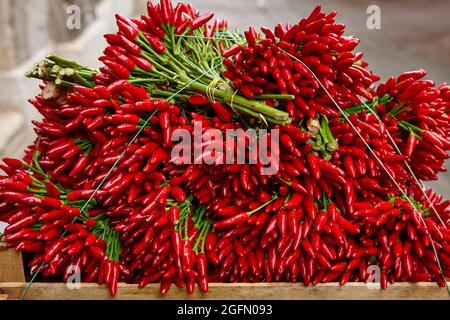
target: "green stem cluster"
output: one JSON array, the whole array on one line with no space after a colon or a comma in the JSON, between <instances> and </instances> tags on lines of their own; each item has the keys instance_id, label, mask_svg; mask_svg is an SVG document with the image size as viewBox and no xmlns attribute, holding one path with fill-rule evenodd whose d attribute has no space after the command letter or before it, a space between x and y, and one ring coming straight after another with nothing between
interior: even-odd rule
<instances>
[{"instance_id":1,"label":"green stem cluster","mask_svg":"<svg viewBox=\"0 0 450 320\"><path fill-rule=\"evenodd\" d=\"M338 146L338 140L334 138L329 126L328 118L324 115L322 115L316 120L318 123L318 132L315 134L310 131L312 137L309 141L312 145L313 150L321 155L323 159L330 160L332 157L332 153L337 150Z\"/></svg>"},{"instance_id":2,"label":"green stem cluster","mask_svg":"<svg viewBox=\"0 0 450 320\"><path fill-rule=\"evenodd\" d=\"M392 196L387 200L393 204L394 204L396 198L401 198L405 203L405 201L410 202L413 204L414 208L418 213L423 215L426 218L428 218L430 213L429 212L429 208L423 206L423 204L416 200L411 196L408 197L406 193L407 191L406 189L405 192L398 196ZM402 213L404 209L402 207L398 207L398 208Z\"/></svg>"},{"instance_id":3,"label":"green stem cluster","mask_svg":"<svg viewBox=\"0 0 450 320\"><path fill-rule=\"evenodd\" d=\"M49 196L46 187L46 182L51 182L51 176L46 173L42 168L39 163L39 158L41 155L41 151L36 151L33 156L32 160L30 164L23 162L22 163L23 166L29 169L30 172L28 176L32 179L31 187L28 191L34 194L37 198L47 197ZM67 205L74 208L82 208L85 204L84 200L71 201L67 200L67 194L72 191L64 188L58 184L53 185L59 190L60 194L60 200L62 204ZM95 199L92 199L85 209L85 212L87 212L98 204ZM91 150L86 142L88 140L79 140L81 144L85 146L86 150Z\"/></svg>"},{"instance_id":4,"label":"green stem cluster","mask_svg":"<svg viewBox=\"0 0 450 320\"><path fill-rule=\"evenodd\" d=\"M93 145L89 140L85 139L75 139L74 142L79 148L80 146L80 151L82 151L86 157L87 157L94 146Z\"/></svg>"},{"instance_id":5,"label":"green stem cluster","mask_svg":"<svg viewBox=\"0 0 450 320\"><path fill-rule=\"evenodd\" d=\"M403 120L399 120L398 123L399 127L400 127L408 132L409 132L410 135L414 135L415 136L420 140L422 139L422 134L424 131L423 129L412 124L408 122Z\"/></svg>"},{"instance_id":6,"label":"green stem cluster","mask_svg":"<svg viewBox=\"0 0 450 320\"><path fill-rule=\"evenodd\" d=\"M282 125L291 122L288 113L267 105L258 99L271 98L281 100L293 100L293 95L265 95L257 96L252 101L237 94L228 80L220 75L224 70L219 42L223 41L226 47L244 41L239 37L235 37L230 32L219 37L209 38L204 37L204 27L192 31L187 29L182 35L174 35L175 28L169 25L165 25L166 34L162 40L166 49L162 54L157 53L141 31L134 42L141 47L140 55L152 63L152 69L148 72L136 67L131 71L128 81L139 86L146 88L153 98L170 98L175 102L183 102L183 96L200 93L222 102L230 107L235 113L252 117L257 121L266 124L270 123ZM78 64L74 61L66 59L53 55L48 55L44 60L35 65L33 69L25 74L27 76L51 81L58 85L69 87L75 84L91 87L95 85L93 78L98 71Z\"/></svg>"},{"instance_id":7,"label":"green stem cluster","mask_svg":"<svg viewBox=\"0 0 450 320\"><path fill-rule=\"evenodd\" d=\"M369 113L377 113L376 105L380 104L384 105L392 100L392 97L387 94L383 97L375 97L372 101L368 101L362 104L356 105L350 108L345 109L344 111L348 116L352 114L359 113L364 110ZM398 120L398 126L406 131L411 135L415 135L418 139L422 139L423 129L408 122L404 120ZM397 116L410 108L410 106L406 105L402 102L397 103L386 115L391 118L396 118ZM342 118L342 123L345 119Z\"/></svg>"},{"instance_id":8,"label":"green stem cluster","mask_svg":"<svg viewBox=\"0 0 450 320\"><path fill-rule=\"evenodd\" d=\"M208 233L211 229L211 223L209 219L205 217L206 211L206 207L202 205L196 207L192 204L193 196L189 195L184 203L179 203L173 200L167 200L167 204L168 208L174 205L178 206L180 210L180 215L178 223L175 227L175 232L178 232L181 236L183 240L188 240L189 236L190 219L193 223L193 227L198 229L198 234L192 246L192 248L197 255L200 252L204 253L204 249L206 237Z\"/></svg>"},{"instance_id":9,"label":"green stem cluster","mask_svg":"<svg viewBox=\"0 0 450 320\"><path fill-rule=\"evenodd\" d=\"M192 213L192 203L193 199L194 199L192 195L189 195L184 203L180 203L170 199L168 200L167 201L167 206L168 210L171 206L176 206L179 208L180 212L180 216L178 220L178 224L175 227L175 231L179 233L185 241L188 237L188 233L189 229L188 227L189 217Z\"/></svg>"},{"instance_id":10,"label":"green stem cluster","mask_svg":"<svg viewBox=\"0 0 450 320\"><path fill-rule=\"evenodd\" d=\"M268 106L263 102L255 100L249 100L236 94L227 80L221 77L223 59L221 53L218 41L203 36L204 28L195 29L188 37L188 29L181 35L175 36L173 27L165 25L166 34L163 40L166 49L162 55L156 54L147 39L140 33L135 42L140 45L143 50L141 54L153 64L153 68L149 73L131 72L132 82L145 86L150 93L154 96L159 94L163 97L171 96L176 100L180 100L182 96L176 93L183 87L185 93L200 93L208 95L211 90L211 84L215 79L219 79L218 85L214 89L214 97L228 105L233 109L268 123L285 124L291 121L287 113ZM225 45L231 45L239 40L230 37L225 40ZM170 85L162 93L159 82ZM276 98L285 99L292 99L291 95L282 95ZM142 77L150 81L146 83Z\"/></svg>"},{"instance_id":11,"label":"green stem cluster","mask_svg":"<svg viewBox=\"0 0 450 320\"><path fill-rule=\"evenodd\" d=\"M380 104L384 105L390 101L391 101L392 97L390 95L386 94L385 96L381 97L377 97L377 96L371 101L367 101L363 103L359 104L357 104L349 108L343 110L346 114L348 116L354 114L358 114L362 111L364 110L369 113L377 113L376 105ZM341 118L341 122L342 121L346 120L343 118Z\"/></svg>"},{"instance_id":12,"label":"green stem cluster","mask_svg":"<svg viewBox=\"0 0 450 320\"><path fill-rule=\"evenodd\" d=\"M261 205L253 210L249 211L246 212L248 216L250 216L255 213L261 210L265 207L267 206L274 201L278 199L278 194L274 194L271 199Z\"/></svg>"},{"instance_id":13,"label":"green stem cluster","mask_svg":"<svg viewBox=\"0 0 450 320\"><path fill-rule=\"evenodd\" d=\"M46 58L35 64L31 70L25 73L25 76L31 78L35 78L54 82L55 84L70 88L74 84L82 85L90 88L94 86L94 75L99 72L92 69L81 65L74 61L70 60L51 54L48 54Z\"/></svg>"},{"instance_id":14,"label":"green stem cluster","mask_svg":"<svg viewBox=\"0 0 450 320\"><path fill-rule=\"evenodd\" d=\"M110 260L118 262L120 259L120 250L121 244L119 234L119 232L115 231L110 225L109 220L104 218L103 216L99 216L103 218L103 219L96 221L96 227L91 231L97 238L106 242L107 246L105 252Z\"/></svg>"}]
</instances>

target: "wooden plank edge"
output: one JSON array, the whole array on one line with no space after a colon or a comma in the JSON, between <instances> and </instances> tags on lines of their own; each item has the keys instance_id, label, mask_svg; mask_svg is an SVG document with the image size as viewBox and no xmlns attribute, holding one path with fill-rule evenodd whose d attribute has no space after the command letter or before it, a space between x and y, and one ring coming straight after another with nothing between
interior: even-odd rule
<instances>
[{"instance_id":1,"label":"wooden plank edge","mask_svg":"<svg viewBox=\"0 0 450 320\"><path fill-rule=\"evenodd\" d=\"M191 295L187 293L185 289L181 289L173 285L167 295L163 296L159 293L159 284L150 284L141 290L134 284L119 283L118 288L118 295L113 299L120 300L221 300L227 299L238 300L314 300L384 300L388 299L429 300L449 300L450 296L445 288L438 287L436 283L396 283L388 286L387 290L369 289L365 283L348 283L342 287L335 283L327 283L306 287L302 284L282 283L210 283L209 292L205 294L200 292L197 286L195 293ZM69 289L65 283L33 283L24 299L33 300L112 300L106 287L94 283L86 284L80 284L80 289ZM12 298L18 298L24 289L24 283L14 282L0 283L0 293L7 294Z\"/></svg>"},{"instance_id":2,"label":"wooden plank edge","mask_svg":"<svg viewBox=\"0 0 450 320\"><path fill-rule=\"evenodd\" d=\"M2 237L0 240L0 250L6 250L10 248L7 248L6 243Z\"/></svg>"},{"instance_id":3,"label":"wooden plank edge","mask_svg":"<svg viewBox=\"0 0 450 320\"><path fill-rule=\"evenodd\" d=\"M0 294L0 301L4 300L8 300L8 294Z\"/></svg>"},{"instance_id":4,"label":"wooden plank edge","mask_svg":"<svg viewBox=\"0 0 450 320\"><path fill-rule=\"evenodd\" d=\"M26 281L25 274L22 257L22 253L13 249L5 247L7 243L1 240L0 241L0 283L8 281L9 282L22 282L22 283Z\"/></svg>"}]
</instances>

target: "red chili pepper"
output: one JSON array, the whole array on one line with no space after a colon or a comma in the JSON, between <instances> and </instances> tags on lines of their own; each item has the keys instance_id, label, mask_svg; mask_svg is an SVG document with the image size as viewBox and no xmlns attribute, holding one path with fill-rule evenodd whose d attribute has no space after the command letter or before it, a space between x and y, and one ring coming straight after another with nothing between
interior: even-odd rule
<instances>
[{"instance_id":1,"label":"red chili pepper","mask_svg":"<svg viewBox=\"0 0 450 320\"><path fill-rule=\"evenodd\" d=\"M206 13L196 18L191 22L190 26L191 30L194 30L205 25L208 21L212 19L214 15L214 13Z\"/></svg>"},{"instance_id":2,"label":"red chili pepper","mask_svg":"<svg viewBox=\"0 0 450 320\"><path fill-rule=\"evenodd\" d=\"M91 229L95 228L96 224L97 224L96 221L97 220L91 219L87 220L86 219L83 223L87 228Z\"/></svg>"},{"instance_id":3,"label":"red chili pepper","mask_svg":"<svg viewBox=\"0 0 450 320\"><path fill-rule=\"evenodd\" d=\"M340 227L344 230L352 234L356 234L360 233L360 231L359 227L353 224L349 221L346 219L342 217L340 217L337 221Z\"/></svg>"},{"instance_id":4,"label":"red chili pepper","mask_svg":"<svg viewBox=\"0 0 450 320\"><path fill-rule=\"evenodd\" d=\"M233 117L229 110L222 104L221 103L216 101L212 101L211 103L210 101L211 106L214 110L214 111L220 119L221 121L226 122L231 122L233 121Z\"/></svg>"},{"instance_id":5,"label":"red chili pepper","mask_svg":"<svg viewBox=\"0 0 450 320\"><path fill-rule=\"evenodd\" d=\"M306 253L314 259L316 256L316 255L312 246L308 239L306 239L301 242L302 246Z\"/></svg>"},{"instance_id":6,"label":"red chili pepper","mask_svg":"<svg viewBox=\"0 0 450 320\"><path fill-rule=\"evenodd\" d=\"M244 222L246 222L249 216L246 212L242 212L238 214L230 217L226 219L218 221L213 224L214 229L224 229L232 227L237 226Z\"/></svg>"},{"instance_id":7,"label":"red chili pepper","mask_svg":"<svg viewBox=\"0 0 450 320\"><path fill-rule=\"evenodd\" d=\"M114 61L110 60L104 60L103 63L111 69L118 77L127 79L130 75L130 71L127 68L120 64Z\"/></svg>"},{"instance_id":8,"label":"red chili pepper","mask_svg":"<svg viewBox=\"0 0 450 320\"><path fill-rule=\"evenodd\" d=\"M428 228L428 229L435 240L442 241L444 237L442 232L437 224L432 220L428 218L423 220L425 221L425 222Z\"/></svg>"},{"instance_id":9,"label":"red chili pepper","mask_svg":"<svg viewBox=\"0 0 450 320\"><path fill-rule=\"evenodd\" d=\"M2 161L10 167L15 169L19 169L22 168L23 165L21 161L17 159L9 158L3 158Z\"/></svg>"},{"instance_id":10,"label":"red chili pepper","mask_svg":"<svg viewBox=\"0 0 450 320\"><path fill-rule=\"evenodd\" d=\"M52 244L46 252L45 256L43 261L46 263L49 263L62 248L64 247L65 243L63 239L59 239Z\"/></svg>"},{"instance_id":11,"label":"red chili pepper","mask_svg":"<svg viewBox=\"0 0 450 320\"><path fill-rule=\"evenodd\" d=\"M408 79L413 79L415 80L423 78L427 73L425 70L421 69L420 70L416 70L402 73L397 78L397 82L401 82Z\"/></svg>"},{"instance_id":12,"label":"red chili pepper","mask_svg":"<svg viewBox=\"0 0 450 320\"><path fill-rule=\"evenodd\" d=\"M62 210L53 210L55 211L50 211L43 214L39 217L39 221L48 221L57 220L63 218L65 215L66 217L66 212Z\"/></svg>"},{"instance_id":13,"label":"red chili pepper","mask_svg":"<svg viewBox=\"0 0 450 320\"><path fill-rule=\"evenodd\" d=\"M145 37L148 41L152 47L157 53L161 53L165 52L166 48L164 44L161 40L154 36L146 32L143 32L143 33Z\"/></svg>"},{"instance_id":14,"label":"red chili pepper","mask_svg":"<svg viewBox=\"0 0 450 320\"><path fill-rule=\"evenodd\" d=\"M135 68L136 64L136 62L131 58L127 56L127 52L125 49L123 53L118 51L118 50L113 47L109 47L105 49L105 54L107 54L112 57L116 59L118 63L122 65L126 68L131 71ZM100 106L104 107L97 101L104 101L104 106L107 107L112 107L115 105L110 101L105 99L101 100L96 99L96 101L94 101L94 106ZM98 59L101 61L108 60L112 60L108 57L106 60L106 58ZM116 48L120 48L122 47L118 47Z\"/></svg>"},{"instance_id":15,"label":"red chili pepper","mask_svg":"<svg viewBox=\"0 0 450 320\"><path fill-rule=\"evenodd\" d=\"M303 194L302 194L298 192L293 192L293 193L291 197L288 202L285 203L284 206L287 209L293 209L298 207L302 202L304 197Z\"/></svg>"},{"instance_id":16,"label":"red chili pepper","mask_svg":"<svg viewBox=\"0 0 450 320\"><path fill-rule=\"evenodd\" d=\"M179 221L180 213L180 211L178 207L176 206L172 206L169 210L168 217L169 221L174 225L177 225Z\"/></svg>"},{"instance_id":17,"label":"red chili pepper","mask_svg":"<svg viewBox=\"0 0 450 320\"><path fill-rule=\"evenodd\" d=\"M159 26L165 22L168 22L163 20L156 6L154 6L151 2L147 2L147 10L149 15L155 22L158 26Z\"/></svg>"},{"instance_id":18,"label":"red chili pepper","mask_svg":"<svg viewBox=\"0 0 450 320\"><path fill-rule=\"evenodd\" d=\"M85 247L89 247L95 244L95 242L97 239L95 235L93 234L88 235L85 239L84 244Z\"/></svg>"},{"instance_id":19,"label":"red chili pepper","mask_svg":"<svg viewBox=\"0 0 450 320\"><path fill-rule=\"evenodd\" d=\"M150 202L141 212L138 216L141 217L139 216L145 217L145 215L149 214L157 205L158 201L159 201L164 198L169 194L171 189L170 186L166 186L168 185L161 187L154 196L153 201Z\"/></svg>"},{"instance_id":20,"label":"red chili pepper","mask_svg":"<svg viewBox=\"0 0 450 320\"><path fill-rule=\"evenodd\" d=\"M121 41L117 44L122 45L123 45L127 50L136 55L138 55L140 54L142 49L141 48L139 45L131 41L124 36L123 35L119 35L119 41ZM111 94L113 91L110 90ZM109 87L108 88L109 90Z\"/></svg>"},{"instance_id":21,"label":"red chili pepper","mask_svg":"<svg viewBox=\"0 0 450 320\"><path fill-rule=\"evenodd\" d=\"M346 155L344 158L344 165L347 173L353 178L357 177L356 176L356 171L355 166L352 159L349 155Z\"/></svg>"},{"instance_id":22,"label":"red chili pepper","mask_svg":"<svg viewBox=\"0 0 450 320\"><path fill-rule=\"evenodd\" d=\"M26 252L40 252L44 250L45 249L45 245L43 242L37 241L27 240L23 240L16 246L16 250L18 250Z\"/></svg>"},{"instance_id":23,"label":"red chili pepper","mask_svg":"<svg viewBox=\"0 0 450 320\"><path fill-rule=\"evenodd\" d=\"M8 189L13 191L22 192L27 192L28 190L28 185L22 182L7 180L9 179L4 179L6 180L0 180L0 188L4 187L2 188Z\"/></svg>"},{"instance_id":24,"label":"red chili pepper","mask_svg":"<svg viewBox=\"0 0 450 320\"><path fill-rule=\"evenodd\" d=\"M126 23L123 21L118 19L117 18L116 23L119 29L125 36L128 40L133 41L138 37L138 32L137 27L135 24L134 26ZM118 15L119 14L116 14L116 19Z\"/></svg>"},{"instance_id":25,"label":"red chili pepper","mask_svg":"<svg viewBox=\"0 0 450 320\"><path fill-rule=\"evenodd\" d=\"M444 145L441 139L441 138L438 137L437 134L428 130L427 130L422 133L422 135L423 139L429 142L430 144L435 145L440 148L444 148Z\"/></svg>"},{"instance_id":26,"label":"red chili pepper","mask_svg":"<svg viewBox=\"0 0 450 320\"><path fill-rule=\"evenodd\" d=\"M174 14L172 5L171 0L161 0L160 3L160 7L161 17L163 22L166 23L172 20Z\"/></svg>"},{"instance_id":27,"label":"red chili pepper","mask_svg":"<svg viewBox=\"0 0 450 320\"><path fill-rule=\"evenodd\" d=\"M144 21L146 25L148 30L154 35L161 39L164 37L165 33L165 32L162 28L158 27L162 24L162 20L161 22L157 21L151 17L143 15L141 17ZM158 13L156 13L156 16L159 17Z\"/></svg>"},{"instance_id":28,"label":"red chili pepper","mask_svg":"<svg viewBox=\"0 0 450 320\"><path fill-rule=\"evenodd\" d=\"M203 105L208 103L209 101L207 97L201 94L196 94L192 95L188 98L188 102L194 105Z\"/></svg>"},{"instance_id":29,"label":"red chili pepper","mask_svg":"<svg viewBox=\"0 0 450 320\"><path fill-rule=\"evenodd\" d=\"M280 210L277 215L277 225L280 232L281 237L283 237L283 239L286 235L287 229L287 221L288 217L285 211L284 210Z\"/></svg>"},{"instance_id":30,"label":"red chili pepper","mask_svg":"<svg viewBox=\"0 0 450 320\"><path fill-rule=\"evenodd\" d=\"M80 155L80 156L69 174L70 177L74 177L83 171L86 167L89 161L89 159L88 157L84 155Z\"/></svg>"},{"instance_id":31,"label":"red chili pepper","mask_svg":"<svg viewBox=\"0 0 450 320\"><path fill-rule=\"evenodd\" d=\"M104 270L103 274L104 278L104 284L105 282L108 286L111 296L113 297L116 295L117 291L117 285L119 277L119 270L118 266L116 262L110 260L106 260L104 263Z\"/></svg>"},{"instance_id":32,"label":"red chili pepper","mask_svg":"<svg viewBox=\"0 0 450 320\"><path fill-rule=\"evenodd\" d=\"M235 55L241 50L241 46L238 44L233 44L232 46L227 49L223 51L222 52L222 56L225 58L227 58Z\"/></svg>"},{"instance_id":33,"label":"red chili pepper","mask_svg":"<svg viewBox=\"0 0 450 320\"><path fill-rule=\"evenodd\" d=\"M12 224L8 225L4 230L4 234L7 235L13 233L13 232L22 228L27 227L33 224L38 221L38 216L39 215L35 214L23 218L23 219L17 221Z\"/></svg>"},{"instance_id":34,"label":"red chili pepper","mask_svg":"<svg viewBox=\"0 0 450 320\"><path fill-rule=\"evenodd\" d=\"M337 221L337 220L340 216L340 214L336 207L337 206L333 203L329 203L328 206L327 211L331 221Z\"/></svg>"},{"instance_id":35,"label":"red chili pepper","mask_svg":"<svg viewBox=\"0 0 450 320\"><path fill-rule=\"evenodd\" d=\"M317 208L312 197L309 194L305 196L303 201L303 205L307 215L312 219L310 220L315 220L317 213Z\"/></svg>"},{"instance_id":36,"label":"red chili pepper","mask_svg":"<svg viewBox=\"0 0 450 320\"><path fill-rule=\"evenodd\" d=\"M324 227L327 221L328 217L326 212L321 212L317 217L316 221L315 230L318 232L320 232Z\"/></svg>"},{"instance_id":37,"label":"red chili pepper","mask_svg":"<svg viewBox=\"0 0 450 320\"><path fill-rule=\"evenodd\" d=\"M92 256L97 258L101 260L105 260L107 257L105 253L101 248L97 246L97 240L95 246L93 245L89 247L88 246L88 251Z\"/></svg>"},{"instance_id":38,"label":"red chili pepper","mask_svg":"<svg viewBox=\"0 0 450 320\"><path fill-rule=\"evenodd\" d=\"M78 240L77 240L72 244L70 246L67 251L67 254L71 256L79 254L83 249L84 247L84 241L80 239Z\"/></svg>"},{"instance_id":39,"label":"red chili pepper","mask_svg":"<svg viewBox=\"0 0 450 320\"><path fill-rule=\"evenodd\" d=\"M76 191L72 191L67 194L67 200L71 201L86 200L95 195L95 197L99 197L107 195L107 192L102 190L94 191L96 190L74 190Z\"/></svg>"},{"instance_id":40,"label":"red chili pepper","mask_svg":"<svg viewBox=\"0 0 450 320\"><path fill-rule=\"evenodd\" d=\"M331 234L333 237L334 238L341 243L344 242L344 237L342 233L341 229L337 223L336 223L331 226Z\"/></svg>"},{"instance_id":41,"label":"red chili pepper","mask_svg":"<svg viewBox=\"0 0 450 320\"><path fill-rule=\"evenodd\" d=\"M182 203L186 201L186 195L183 189L177 186L173 186L171 189L171 194L174 199L175 200Z\"/></svg>"},{"instance_id":42,"label":"red chili pepper","mask_svg":"<svg viewBox=\"0 0 450 320\"><path fill-rule=\"evenodd\" d=\"M205 249L207 252L213 250L214 247L216 243L217 239L216 234L212 232L209 232L206 237L205 242Z\"/></svg>"},{"instance_id":43,"label":"red chili pepper","mask_svg":"<svg viewBox=\"0 0 450 320\"><path fill-rule=\"evenodd\" d=\"M5 237L6 242L12 243L13 242L27 238L28 238L28 236L36 232L35 231L33 228L23 228L23 229L16 231L18 232L12 233L10 234Z\"/></svg>"},{"instance_id":44,"label":"red chili pepper","mask_svg":"<svg viewBox=\"0 0 450 320\"><path fill-rule=\"evenodd\" d=\"M12 224L30 215L31 211L31 209L27 208L23 208L25 209L20 209L15 212L13 211L12 210L10 218L7 220L6 221L10 224Z\"/></svg>"},{"instance_id":45,"label":"red chili pepper","mask_svg":"<svg viewBox=\"0 0 450 320\"><path fill-rule=\"evenodd\" d=\"M49 197L44 197L42 198L41 199L42 205L50 208L57 209L61 208L62 205L61 200Z\"/></svg>"},{"instance_id":46,"label":"red chili pepper","mask_svg":"<svg viewBox=\"0 0 450 320\"><path fill-rule=\"evenodd\" d=\"M319 159L318 158L315 154L311 153L308 153L306 157L307 162L314 178L314 179L319 180L321 176L321 173L318 164Z\"/></svg>"},{"instance_id":47,"label":"red chili pepper","mask_svg":"<svg viewBox=\"0 0 450 320\"><path fill-rule=\"evenodd\" d=\"M417 137L413 134L410 134L408 137L407 141L406 150L406 155L409 157L411 157L416 147L419 143L419 141Z\"/></svg>"},{"instance_id":48,"label":"red chili pepper","mask_svg":"<svg viewBox=\"0 0 450 320\"><path fill-rule=\"evenodd\" d=\"M247 191L251 189L250 174L250 168L248 165L244 165L240 173L240 180L242 188Z\"/></svg>"},{"instance_id":49,"label":"red chili pepper","mask_svg":"<svg viewBox=\"0 0 450 320\"><path fill-rule=\"evenodd\" d=\"M129 53L128 52L128 57L132 60L133 60L136 65L143 70L147 72L151 71L153 67L153 64L145 58Z\"/></svg>"}]
</instances>

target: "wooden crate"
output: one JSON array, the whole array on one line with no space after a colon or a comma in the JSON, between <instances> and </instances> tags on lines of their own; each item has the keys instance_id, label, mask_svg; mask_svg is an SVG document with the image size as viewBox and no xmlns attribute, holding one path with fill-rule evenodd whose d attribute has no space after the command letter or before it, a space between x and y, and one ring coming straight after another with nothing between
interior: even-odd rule
<instances>
[{"instance_id":1,"label":"wooden crate","mask_svg":"<svg viewBox=\"0 0 450 320\"><path fill-rule=\"evenodd\" d=\"M387 290L370 289L363 283L349 283L342 287L335 283L329 283L306 287L300 283L295 284L289 283L261 283L253 284L245 283L233 284L211 283L207 294L201 293L199 289L192 295L187 294L185 289L180 289L173 285L167 295L161 296L159 292L159 284L151 284L142 289L138 289L136 285L121 283L118 286L118 294L114 299L122 300L131 299L139 300L150 299L186 300L209 299L220 300L224 299L243 300L255 299L268 300L278 299L289 300L298 300L321 299L333 300L337 299L350 300L360 299L365 300L390 299L437 299L448 300L450 297L445 288L440 288L434 283L397 283L393 285L389 285ZM69 289L65 283L33 283L24 298L31 300L100 300L111 299L106 286L99 286L95 284L81 284L79 289ZM18 299L26 286L21 254L14 250L8 249L0 241L0 299Z\"/></svg>"}]
</instances>

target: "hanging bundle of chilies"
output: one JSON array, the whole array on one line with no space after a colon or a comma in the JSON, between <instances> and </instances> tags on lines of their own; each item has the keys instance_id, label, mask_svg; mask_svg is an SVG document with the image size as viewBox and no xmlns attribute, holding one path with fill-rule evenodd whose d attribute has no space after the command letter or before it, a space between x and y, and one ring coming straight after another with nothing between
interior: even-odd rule
<instances>
[{"instance_id":1,"label":"hanging bundle of chilies","mask_svg":"<svg viewBox=\"0 0 450 320\"><path fill-rule=\"evenodd\" d=\"M161 294L166 293L172 283L193 292L196 284L206 293L209 282L260 282L283 281L302 282L306 285L335 281L343 285L349 281L367 281L371 275L368 266L380 267L382 289L389 283L433 281L444 287L450 274L450 203L421 185L422 181L435 180L448 156L450 146L449 135L450 86L426 80L424 70L407 72L376 85L379 78L369 70L360 53L352 52L360 40L344 35L344 25L334 22L335 13L324 14L319 6L307 17L292 25L278 24L274 29L262 28L260 34L251 28L242 34L228 31L226 20L210 23L213 13L201 14L189 5L180 3L173 7L170 0L162 0L158 5L148 4L148 14L132 20L116 14L119 32L105 35L108 44L99 60L105 65L97 71L51 54L26 75L43 80L42 93L29 101L43 116L41 121L33 121L38 139L28 147L22 160L6 158L0 166L5 174L0 177L0 220L9 223L3 234L8 245L23 252L33 278L67 281L74 270L81 272L82 281L108 284L112 296L116 295L118 281L134 283L141 287L157 282L161 283ZM193 134L198 124L204 137L210 129L279 129L279 144L269 146L279 148L280 159L275 174L263 174L261 158L254 164L176 163L170 158L173 147L172 134L179 128ZM196 160L210 156L210 140Z\"/></svg>"}]
</instances>

